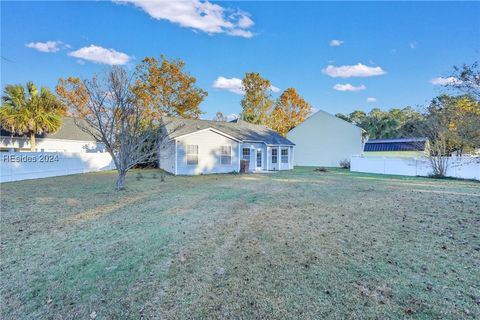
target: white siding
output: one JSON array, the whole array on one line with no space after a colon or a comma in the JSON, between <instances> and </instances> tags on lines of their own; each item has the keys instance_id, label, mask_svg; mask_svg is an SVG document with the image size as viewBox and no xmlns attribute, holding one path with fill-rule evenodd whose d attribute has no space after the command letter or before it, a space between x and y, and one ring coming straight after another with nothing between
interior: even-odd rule
<instances>
[{"instance_id":1,"label":"white siding","mask_svg":"<svg viewBox=\"0 0 480 320\"><path fill-rule=\"evenodd\" d=\"M272 171L273 170L288 170L293 169L294 154L294 150L295 148L291 146L290 146L269 145L267 149L268 151L268 155L267 159L268 163L268 170ZM284 149L288 149L288 163L282 163L281 150ZM272 162L272 149L278 150L277 151L277 162L275 163Z\"/></svg>"},{"instance_id":2,"label":"white siding","mask_svg":"<svg viewBox=\"0 0 480 320\"><path fill-rule=\"evenodd\" d=\"M249 170L249 171L262 170L267 170L267 154L266 147L265 143L254 143L246 142L241 145L240 150L240 158L243 159L243 149L246 148L250 149ZM260 150L262 153L262 165L261 169L256 167L257 161L257 150Z\"/></svg>"},{"instance_id":3,"label":"white siding","mask_svg":"<svg viewBox=\"0 0 480 320\"><path fill-rule=\"evenodd\" d=\"M281 160L280 157L280 151L281 153L279 146L269 146L268 149L268 154L269 170L278 170L280 169L280 165L279 164ZM277 153L277 159L276 163L273 163L272 160L272 149L275 149Z\"/></svg>"},{"instance_id":4,"label":"white siding","mask_svg":"<svg viewBox=\"0 0 480 320\"><path fill-rule=\"evenodd\" d=\"M238 147L239 143L232 139L210 130L204 130L178 138L177 147L177 175L190 175L214 173L227 173L235 171L239 172L239 162ZM188 165L186 159L186 145L198 145L198 165ZM221 146L231 146L232 154L232 160L230 165L222 165L220 162L220 158Z\"/></svg>"},{"instance_id":5,"label":"white siding","mask_svg":"<svg viewBox=\"0 0 480 320\"><path fill-rule=\"evenodd\" d=\"M28 153L16 153L5 152L0 155L0 182L5 182L58 176L98 171L115 169L115 166L109 153L87 153L83 152L77 153L60 153L46 153L42 152Z\"/></svg>"},{"instance_id":6,"label":"white siding","mask_svg":"<svg viewBox=\"0 0 480 320\"><path fill-rule=\"evenodd\" d=\"M65 139L37 138L36 141L36 151L41 152L104 152L104 145L93 141L65 140ZM0 139L0 148L17 149L25 149L27 152L30 148L30 142L28 137L8 137L2 136Z\"/></svg>"},{"instance_id":7,"label":"white siding","mask_svg":"<svg viewBox=\"0 0 480 320\"><path fill-rule=\"evenodd\" d=\"M175 174L175 141L171 141L165 143L160 146L159 157L159 167L164 170L173 174Z\"/></svg>"},{"instance_id":8,"label":"white siding","mask_svg":"<svg viewBox=\"0 0 480 320\"><path fill-rule=\"evenodd\" d=\"M294 164L300 166L327 166L338 167L341 160L349 159L353 155L361 155L363 150L362 135L362 129L323 111L318 111L288 133L287 138L295 144Z\"/></svg>"},{"instance_id":9,"label":"white siding","mask_svg":"<svg viewBox=\"0 0 480 320\"><path fill-rule=\"evenodd\" d=\"M279 164L280 170L286 170L293 169L293 152L294 148L289 146L282 146L281 148L280 146L279 160ZM288 151L288 161L287 163L283 163L282 161L281 150L283 149L287 149Z\"/></svg>"}]
</instances>

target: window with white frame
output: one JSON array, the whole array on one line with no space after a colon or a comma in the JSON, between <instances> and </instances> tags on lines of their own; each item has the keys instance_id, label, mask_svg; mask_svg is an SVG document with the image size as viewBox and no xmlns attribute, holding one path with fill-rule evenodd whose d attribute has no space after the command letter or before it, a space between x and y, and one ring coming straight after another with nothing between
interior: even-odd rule
<instances>
[{"instance_id":1,"label":"window with white frame","mask_svg":"<svg viewBox=\"0 0 480 320\"><path fill-rule=\"evenodd\" d=\"M250 160L250 148L243 148L242 151L242 159L245 160Z\"/></svg>"},{"instance_id":2,"label":"window with white frame","mask_svg":"<svg viewBox=\"0 0 480 320\"><path fill-rule=\"evenodd\" d=\"M224 165L231 165L231 158L232 160L231 151L231 146L221 146L221 164Z\"/></svg>"},{"instance_id":3,"label":"window with white frame","mask_svg":"<svg viewBox=\"0 0 480 320\"><path fill-rule=\"evenodd\" d=\"M198 145L186 145L186 151L187 165L197 165L198 163Z\"/></svg>"},{"instance_id":4,"label":"window with white frame","mask_svg":"<svg viewBox=\"0 0 480 320\"><path fill-rule=\"evenodd\" d=\"M281 150L281 163L288 163L288 148L284 148L282 149Z\"/></svg>"},{"instance_id":5,"label":"window with white frame","mask_svg":"<svg viewBox=\"0 0 480 320\"><path fill-rule=\"evenodd\" d=\"M272 163L275 164L276 164L278 160L278 149L271 149L272 153L271 151L271 155Z\"/></svg>"}]
</instances>

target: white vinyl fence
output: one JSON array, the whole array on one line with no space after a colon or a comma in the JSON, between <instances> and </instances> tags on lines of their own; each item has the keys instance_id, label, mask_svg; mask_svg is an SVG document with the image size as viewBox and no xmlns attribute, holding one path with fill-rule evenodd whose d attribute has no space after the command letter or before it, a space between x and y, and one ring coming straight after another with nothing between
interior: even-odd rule
<instances>
[{"instance_id":1,"label":"white vinyl fence","mask_svg":"<svg viewBox=\"0 0 480 320\"><path fill-rule=\"evenodd\" d=\"M6 152L0 154L1 159L0 174L0 183L5 182L40 178L75 174L88 172L115 169L110 153L96 153L42 152Z\"/></svg>"},{"instance_id":2,"label":"white vinyl fence","mask_svg":"<svg viewBox=\"0 0 480 320\"><path fill-rule=\"evenodd\" d=\"M429 160L427 158L387 157L374 157L352 156L350 171L357 172L387 174L411 176L427 176L433 173ZM448 162L448 168L445 176L466 179L471 179L480 180L480 157L449 157Z\"/></svg>"}]
</instances>

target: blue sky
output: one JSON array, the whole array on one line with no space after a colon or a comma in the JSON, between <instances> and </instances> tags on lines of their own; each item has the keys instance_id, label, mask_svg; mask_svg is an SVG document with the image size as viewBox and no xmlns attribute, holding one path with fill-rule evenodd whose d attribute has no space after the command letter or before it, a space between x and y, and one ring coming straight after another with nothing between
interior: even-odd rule
<instances>
[{"instance_id":1,"label":"blue sky","mask_svg":"<svg viewBox=\"0 0 480 320\"><path fill-rule=\"evenodd\" d=\"M31 81L53 89L59 77L76 76L86 78L112 64L122 64L131 70L143 57L165 55L170 58L180 58L186 62L186 70L197 78L197 84L210 93L200 107L205 113L202 118L211 119L218 110L230 114L240 112L241 87L237 84L245 72L257 71L270 80L275 88L274 98L283 90L293 86L316 108L333 113L342 112L347 113L356 109L369 110L374 107L388 108L423 105L443 90L440 84L451 81L448 76L453 66L480 60L480 2L350 2L346 3L306 2L208 2L193 0L183 2L143 3L133 0L120 3L104 1L90 2L5 2L1 1L1 85Z\"/></svg>"}]
</instances>

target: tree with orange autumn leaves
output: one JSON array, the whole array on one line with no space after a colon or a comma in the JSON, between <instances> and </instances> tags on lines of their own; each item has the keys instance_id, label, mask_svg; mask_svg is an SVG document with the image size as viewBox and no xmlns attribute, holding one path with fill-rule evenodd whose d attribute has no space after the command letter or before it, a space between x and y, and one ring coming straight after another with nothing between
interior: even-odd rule
<instances>
[{"instance_id":1,"label":"tree with orange autumn leaves","mask_svg":"<svg viewBox=\"0 0 480 320\"><path fill-rule=\"evenodd\" d=\"M267 125L270 112L273 104L273 100L271 97L271 84L269 80L264 78L257 72L247 72L242 80L242 86L244 93L241 103L242 110L240 118L243 120L250 123L262 125Z\"/></svg>"},{"instance_id":2,"label":"tree with orange autumn leaves","mask_svg":"<svg viewBox=\"0 0 480 320\"><path fill-rule=\"evenodd\" d=\"M115 66L106 71L102 78L95 75L90 79L81 80L74 77L59 80L56 91L62 103L66 106L80 128L105 145L106 150L110 153L115 164L118 174L116 185L117 190L124 189L126 173L136 165L157 162L159 146L164 137L161 136L160 119L165 116L176 116L186 118L198 118L201 113L199 106L207 94L204 90L195 87L195 78L184 72L184 63L180 60L173 60L169 61L162 56L160 61L154 58L145 58L132 75L124 68Z\"/></svg>"},{"instance_id":3,"label":"tree with orange autumn leaves","mask_svg":"<svg viewBox=\"0 0 480 320\"><path fill-rule=\"evenodd\" d=\"M267 125L274 130L283 136L286 136L289 131L296 126L304 121L312 112L312 107L303 97L298 94L295 88L289 88L284 91L276 102L274 108L270 114Z\"/></svg>"},{"instance_id":4,"label":"tree with orange autumn leaves","mask_svg":"<svg viewBox=\"0 0 480 320\"><path fill-rule=\"evenodd\" d=\"M287 88L276 101L271 97L272 87L270 81L262 77L259 73L253 72L247 72L242 81L244 96L241 101L242 110L240 118L249 123L264 125L269 127L285 137L288 131L305 120L311 113L312 107L305 99L298 94L295 88Z\"/></svg>"},{"instance_id":5,"label":"tree with orange autumn leaves","mask_svg":"<svg viewBox=\"0 0 480 320\"><path fill-rule=\"evenodd\" d=\"M208 94L207 92L195 86L197 79L184 71L185 63L179 59L168 60L162 55L159 60L153 57L146 57L142 61L136 68L134 84L132 90L138 100L145 108L149 112L155 117L168 116L174 116L191 119L198 119L202 112L199 106Z\"/></svg>"},{"instance_id":6,"label":"tree with orange autumn leaves","mask_svg":"<svg viewBox=\"0 0 480 320\"><path fill-rule=\"evenodd\" d=\"M208 94L205 90L196 87L196 78L192 76L184 71L185 63L179 59L175 59L169 60L162 55L159 60L153 57L146 57L142 61L136 68L135 72L132 76L131 92L135 95L137 104L141 105L147 118L159 120L163 116L174 116L183 118L198 119L202 112L199 106ZM56 89L58 95L75 107L68 111L74 116L84 117L88 112L85 108L89 98L89 94L81 79L74 77L67 77L69 78L59 80Z\"/></svg>"}]
</instances>

